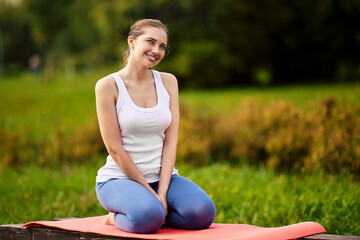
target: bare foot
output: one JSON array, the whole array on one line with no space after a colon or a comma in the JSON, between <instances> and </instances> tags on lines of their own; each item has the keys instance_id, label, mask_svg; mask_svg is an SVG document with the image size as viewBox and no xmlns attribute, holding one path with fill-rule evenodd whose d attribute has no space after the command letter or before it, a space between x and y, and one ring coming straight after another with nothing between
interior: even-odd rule
<instances>
[{"instance_id":1,"label":"bare foot","mask_svg":"<svg viewBox=\"0 0 360 240\"><path fill-rule=\"evenodd\" d=\"M114 218L115 214L110 212L106 217L104 221L103 222L104 224L109 225L114 225Z\"/></svg>"}]
</instances>

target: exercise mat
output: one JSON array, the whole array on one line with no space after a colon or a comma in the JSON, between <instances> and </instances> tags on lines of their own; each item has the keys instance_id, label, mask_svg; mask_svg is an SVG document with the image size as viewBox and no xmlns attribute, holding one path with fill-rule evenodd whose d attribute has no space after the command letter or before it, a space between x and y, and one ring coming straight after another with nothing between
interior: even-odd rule
<instances>
[{"instance_id":1,"label":"exercise mat","mask_svg":"<svg viewBox=\"0 0 360 240\"><path fill-rule=\"evenodd\" d=\"M103 222L106 216L98 216L94 217L69 219L58 221L39 221L26 223L23 227L52 227L72 231L101 234L102 235L124 237L122 238L153 239L167 239L178 240L182 239L193 240L220 240L218 239L227 240L280 240L295 239L315 234L323 233L327 231L319 223L313 222L305 222L279 227L262 227L245 224L233 224L213 223L208 229L198 230L186 230L170 228L165 225L154 234L136 234L123 231L111 225L105 225Z\"/></svg>"}]
</instances>

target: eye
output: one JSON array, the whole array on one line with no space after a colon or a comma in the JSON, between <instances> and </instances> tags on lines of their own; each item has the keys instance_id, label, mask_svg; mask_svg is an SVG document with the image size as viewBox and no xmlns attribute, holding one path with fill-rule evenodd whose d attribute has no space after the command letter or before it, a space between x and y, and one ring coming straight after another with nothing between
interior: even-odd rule
<instances>
[{"instance_id":1,"label":"eye","mask_svg":"<svg viewBox=\"0 0 360 240\"><path fill-rule=\"evenodd\" d=\"M147 42L153 45L154 43L154 41L150 39L149 39L145 41L147 41Z\"/></svg>"},{"instance_id":2,"label":"eye","mask_svg":"<svg viewBox=\"0 0 360 240\"><path fill-rule=\"evenodd\" d=\"M167 48L167 46L163 45L161 45L160 48L164 50L168 49Z\"/></svg>"}]
</instances>

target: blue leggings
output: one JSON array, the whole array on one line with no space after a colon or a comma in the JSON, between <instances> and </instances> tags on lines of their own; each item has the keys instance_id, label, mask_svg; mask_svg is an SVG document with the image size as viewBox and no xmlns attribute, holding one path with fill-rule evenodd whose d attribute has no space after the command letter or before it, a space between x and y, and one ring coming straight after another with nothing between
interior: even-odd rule
<instances>
[{"instance_id":1,"label":"blue leggings","mask_svg":"<svg viewBox=\"0 0 360 240\"><path fill-rule=\"evenodd\" d=\"M107 181L96 184L96 192L100 203L107 211L115 213L115 217L114 222L116 227L125 231L135 233L154 233L161 227L164 221L168 226L183 229L203 229L209 227L212 223L215 217L216 212L214 203L208 195L201 188L191 181L183 177L176 175L172 175L167 195L168 213L165 220L165 211L161 203L153 194L140 184L128 179L111 179ZM149 185L157 192L158 182Z\"/></svg>"}]
</instances>

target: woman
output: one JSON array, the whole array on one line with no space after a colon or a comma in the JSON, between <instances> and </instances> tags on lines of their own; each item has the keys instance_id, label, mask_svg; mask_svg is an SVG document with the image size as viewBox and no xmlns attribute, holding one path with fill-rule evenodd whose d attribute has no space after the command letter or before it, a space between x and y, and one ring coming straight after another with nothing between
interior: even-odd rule
<instances>
[{"instance_id":1,"label":"woman","mask_svg":"<svg viewBox=\"0 0 360 240\"><path fill-rule=\"evenodd\" d=\"M204 229L211 225L215 217L215 207L213 202L207 194L198 186L189 180L178 175L175 165L179 123L179 103L177 79L171 74L150 70L163 59L167 47L168 33L166 28L159 20L145 19L136 22L131 28L128 38L128 49L125 56L125 67L119 71L99 80L95 86L97 112L102 138L109 154L105 165L99 169L96 181L96 191L99 201L106 210L110 212L105 220L105 224L113 224L124 231L136 233L154 233L162 226L163 222L172 227L186 229Z\"/></svg>"}]
</instances>

